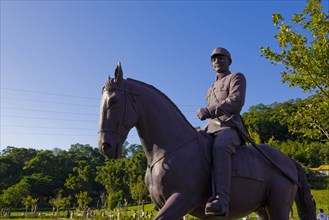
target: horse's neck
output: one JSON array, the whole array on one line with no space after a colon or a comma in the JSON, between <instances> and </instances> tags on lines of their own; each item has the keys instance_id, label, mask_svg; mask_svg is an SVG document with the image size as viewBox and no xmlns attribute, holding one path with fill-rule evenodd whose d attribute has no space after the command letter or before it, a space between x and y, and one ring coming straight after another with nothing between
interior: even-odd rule
<instances>
[{"instance_id":1,"label":"horse's neck","mask_svg":"<svg viewBox=\"0 0 329 220\"><path fill-rule=\"evenodd\" d=\"M141 107L143 108L139 117L139 122L137 128L139 130L141 138L146 139L146 136L158 143L167 144L174 142L180 142L183 137L189 136L194 134L194 130L184 119L181 114L174 107L160 99L155 99L151 104L150 100L145 100Z\"/></svg>"},{"instance_id":2,"label":"horse's neck","mask_svg":"<svg viewBox=\"0 0 329 220\"><path fill-rule=\"evenodd\" d=\"M155 154L159 154L160 155L167 151L171 150L183 143L195 137L195 131L192 126L188 123L182 115L174 106L159 95L154 97L147 95L141 97L142 100L138 100L139 106L139 118L138 123L136 127L138 131L142 144L148 157L154 157Z\"/></svg>"}]
</instances>

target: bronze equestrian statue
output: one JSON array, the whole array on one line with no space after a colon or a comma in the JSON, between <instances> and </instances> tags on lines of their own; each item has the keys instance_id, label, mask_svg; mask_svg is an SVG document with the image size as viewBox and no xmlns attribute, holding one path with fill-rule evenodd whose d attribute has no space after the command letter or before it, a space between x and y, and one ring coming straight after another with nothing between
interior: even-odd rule
<instances>
[{"instance_id":1,"label":"bronze equestrian statue","mask_svg":"<svg viewBox=\"0 0 329 220\"><path fill-rule=\"evenodd\" d=\"M274 160L281 167L285 167L285 176L280 172L252 146L241 146L232 156L230 173L231 176L228 205L225 216L205 216L205 207L208 199L212 194L212 145L214 141L213 136L204 131L196 131L177 107L167 96L154 87L143 82L131 79L124 79L120 62L116 68L114 77L107 80L103 88L100 109L99 132L99 150L106 156L110 158L120 158L123 144L131 128L136 127L142 145L147 158L147 167L145 179L153 203L160 209L155 219L160 220L177 220L182 218L185 214L189 213L202 219L235 219L245 216L252 212L256 211L262 220L288 220L290 211L294 200L298 209L298 213L301 220L315 220L315 209L306 178L305 172L299 164L271 146L262 144L257 146Z\"/></svg>"}]
</instances>

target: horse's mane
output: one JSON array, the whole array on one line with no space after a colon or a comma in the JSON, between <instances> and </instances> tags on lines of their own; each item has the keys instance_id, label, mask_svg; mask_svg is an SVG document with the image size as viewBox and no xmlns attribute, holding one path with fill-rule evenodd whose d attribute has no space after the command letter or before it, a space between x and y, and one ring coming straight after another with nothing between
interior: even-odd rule
<instances>
[{"instance_id":1,"label":"horse's mane","mask_svg":"<svg viewBox=\"0 0 329 220\"><path fill-rule=\"evenodd\" d=\"M191 125L191 124L186 118L185 116L173 101L166 95L161 91L155 87L151 85L141 81L129 78L127 78L128 81L132 81L136 83L140 84L155 91L156 92L166 100L167 100L169 104L171 104L174 108L179 114L186 123L194 130L196 129Z\"/></svg>"}]
</instances>

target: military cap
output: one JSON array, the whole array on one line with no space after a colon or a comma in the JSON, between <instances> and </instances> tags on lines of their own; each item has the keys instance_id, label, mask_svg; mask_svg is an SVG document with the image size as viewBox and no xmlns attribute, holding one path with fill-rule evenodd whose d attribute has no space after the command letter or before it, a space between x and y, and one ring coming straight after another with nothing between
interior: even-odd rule
<instances>
[{"instance_id":1,"label":"military cap","mask_svg":"<svg viewBox=\"0 0 329 220\"><path fill-rule=\"evenodd\" d=\"M214 49L211 54L211 58L216 55L224 55L228 57L229 59L230 65L232 62L232 60L230 52L226 49L221 47L218 47Z\"/></svg>"}]
</instances>

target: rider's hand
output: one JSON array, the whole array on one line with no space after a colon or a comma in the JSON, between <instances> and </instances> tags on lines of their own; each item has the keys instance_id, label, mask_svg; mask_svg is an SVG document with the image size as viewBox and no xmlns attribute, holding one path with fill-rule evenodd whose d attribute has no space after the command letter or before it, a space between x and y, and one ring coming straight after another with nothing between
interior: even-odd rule
<instances>
[{"instance_id":1,"label":"rider's hand","mask_svg":"<svg viewBox=\"0 0 329 220\"><path fill-rule=\"evenodd\" d=\"M204 120L211 117L209 110L206 108L201 108L197 111L197 115L199 119L203 121Z\"/></svg>"}]
</instances>

